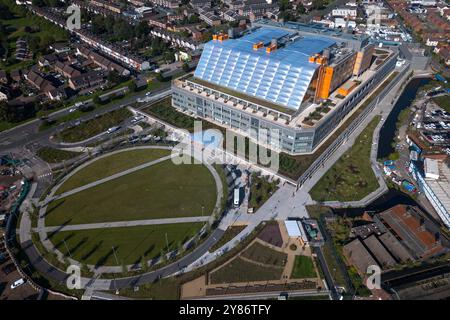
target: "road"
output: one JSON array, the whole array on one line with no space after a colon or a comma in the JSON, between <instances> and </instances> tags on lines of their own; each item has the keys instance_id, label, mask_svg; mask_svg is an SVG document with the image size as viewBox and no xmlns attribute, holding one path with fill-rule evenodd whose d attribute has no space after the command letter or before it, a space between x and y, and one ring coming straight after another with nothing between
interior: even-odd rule
<instances>
[{"instance_id":1,"label":"road","mask_svg":"<svg viewBox=\"0 0 450 320\"><path fill-rule=\"evenodd\" d=\"M0 139L1 143L0 148L0 152L4 153L10 150L14 150L21 149L22 147L36 142L42 145L48 145L50 136L54 135L58 131L63 130L71 125L68 123L63 123L43 131L39 132L39 127L42 120L36 119L25 124L0 133ZM114 110L122 108L131 103L136 101L136 99L145 97L145 91L142 94L127 98L111 105L107 107L101 107L96 110L87 113L81 116L78 120L82 121L86 121L95 117L101 114L110 112ZM153 92L151 96L156 97L170 94L170 82L162 84L164 85ZM49 116L49 120L53 120L62 117L70 113L69 108L65 108L65 109L57 111Z\"/></svg>"},{"instance_id":2,"label":"road","mask_svg":"<svg viewBox=\"0 0 450 320\"><path fill-rule=\"evenodd\" d=\"M176 262L170 264L155 271L149 272L141 275L118 279L95 279L81 278L82 288L93 286L97 290L114 290L128 287L132 287L153 282L158 279L166 277L175 273L196 261L206 253L210 247L214 245L223 235L224 231L216 228L208 238L191 252ZM30 239L21 244L23 249L29 258L34 268L46 277L64 285L67 278L68 274L50 265L39 253L34 246Z\"/></svg>"},{"instance_id":3,"label":"road","mask_svg":"<svg viewBox=\"0 0 450 320\"><path fill-rule=\"evenodd\" d=\"M338 300L340 296L340 295L337 291L332 276L330 272L327 264L322 252L321 248L314 247L314 251L316 254L325 278L326 283L331 295L332 300Z\"/></svg>"},{"instance_id":4,"label":"road","mask_svg":"<svg viewBox=\"0 0 450 320\"><path fill-rule=\"evenodd\" d=\"M280 292L268 292L264 293L254 293L234 295L218 296L210 296L193 300L225 300L223 299L230 300L260 300L275 299L280 296ZM302 290L300 291L288 291L288 298L301 297L309 297L328 296L329 292L325 291L317 292L317 290L307 291Z\"/></svg>"}]
</instances>

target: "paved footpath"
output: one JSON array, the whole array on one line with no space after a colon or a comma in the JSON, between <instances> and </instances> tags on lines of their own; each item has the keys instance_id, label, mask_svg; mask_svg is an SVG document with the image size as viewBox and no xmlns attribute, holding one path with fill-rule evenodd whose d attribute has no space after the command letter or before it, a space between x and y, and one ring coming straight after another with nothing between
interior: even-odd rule
<instances>
[{"instance_id":1,"label":"paved footpath","mask_svg":"<svg viewBox=\"0 0 450 320\"><path fill-rule=\"evenodd\" d=\"M85 230L105 228L128 227L137 226L154 225L167 224L182 223L205 222L211 218L208 216L198 216L196 217L188 217L172 218L158 219L136 220L129 221L107 222L100 223L80 224L75 225L55 226L48 226L43 228L44 232L54 232L80 230ZM36 232L42 229L34 228L35 233Z\"/></svg>"}]
</instances>

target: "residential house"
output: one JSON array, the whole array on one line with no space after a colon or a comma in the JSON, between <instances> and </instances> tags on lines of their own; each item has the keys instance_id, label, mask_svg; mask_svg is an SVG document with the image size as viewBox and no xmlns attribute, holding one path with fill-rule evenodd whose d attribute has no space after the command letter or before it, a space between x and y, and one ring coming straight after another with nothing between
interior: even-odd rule
<instances>
[{"instance_id":1,"label":"residential house","mask_svg":"<svg viewBox=\"0 0 450 320\"><path fill-rule=\"evenodd\" d=\"M2 70L0 70L0 84L8 84L9 81L6 71Z\"/></svg>"},{"instance_id":2,"label":"residential house","mask_svg":"<svg viewBox=\"0 0 450 320\"><path fill-rule=\"evenodd\" d=\"M43 56L38 59L38 63L40 67L46 67L54 64L58 61L58 57L54 54L48 54Z\"/></svg>"},{"instance_id":3,"label":"residential house","mask_svg":"<svg viewBox=\"0 0 450 320\"><path fill-rule=\"evenodd\" d=\"M81 72L70 65L69 64L58 61L53 65L53 66L56 72L57 72L66 78L71 79L69 78L75 77L81 75Z\"/></svg>"},{"instance_id":4,"label":"residential house","mask_svg":"<svg viewBox=\"0 0 450 320\"><path fill-rule=\"evenodd\" d=\"M66 43L57 42L57 43L52 44L50 45L50 49L55 51L57 54L66 53L70 51L71 49L71 47Z\"/></svg>"},{"instance_id":5,"label":"residential house","mask_svg":"<svg viewBox=\"0 0 450 320\"><path fill-rule=\"evenodd\" d=\"M85 73L75 77L70 78L69 81L69 87L77 91L85 90L91 88L95 88L99 86L103 83L104 83L104 73L102 72L95 71L92 71Z\"/></svg>"},{"instance_id":6,"label":"residential house","mask_svg":"<svg viewBox=\"0 0 450 320\"><path fill-rule=\"evenodd\" d=\"M51 83L51 82L45 79L39 74L32 70L25 74L24 76L27 81L38 90L44 93L46 93L50 91L55 89L55 88Z\"/></svg>"}]
</instances>

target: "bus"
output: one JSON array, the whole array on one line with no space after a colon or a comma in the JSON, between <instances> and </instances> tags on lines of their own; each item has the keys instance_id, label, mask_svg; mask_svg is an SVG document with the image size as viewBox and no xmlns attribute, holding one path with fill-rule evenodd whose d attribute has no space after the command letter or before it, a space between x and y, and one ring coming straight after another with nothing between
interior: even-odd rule
<instances>
[{"instance_id":1,"label":"bus","mask_svg":"<svg viewBox=\"0 0 450 320\"><path fill-rule=\"evenodd\" d=\"M234 191L234 206L237 207L239 206L240 200L239 202L240 198L240 190L239 188L235 188Z\"/></svg>"}]
</instances>

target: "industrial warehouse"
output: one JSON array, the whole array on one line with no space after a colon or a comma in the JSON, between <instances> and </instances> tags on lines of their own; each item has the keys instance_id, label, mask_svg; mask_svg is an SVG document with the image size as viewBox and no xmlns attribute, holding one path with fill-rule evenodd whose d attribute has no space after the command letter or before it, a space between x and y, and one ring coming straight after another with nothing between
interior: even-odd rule
<instances>
[{"instance_id":1,"label":"industrial warehouse","mask_svg":"<svg viewBox=\"0 0 450 320\"><path fill-rule=\"evenodd\" d=\"M364 35L354 35L317 26L294 23L285 24L281 27L275 24L255 24L255 26L239 38L232 33L215 35L206 45L194 74L172 81L172 103L174 107L192 116L206 119L255 140L262 129L269 130L267 141L271 139L270 130L279 130L279 148L271 146L273 149L294 155L314 152L316 148L341 122L368 93L374 89L395 67L397 54L388 50L375 48Z\"/></svg>"}]
</instances>

